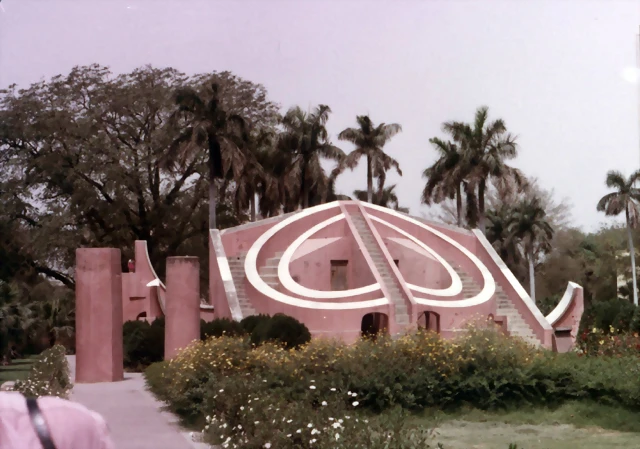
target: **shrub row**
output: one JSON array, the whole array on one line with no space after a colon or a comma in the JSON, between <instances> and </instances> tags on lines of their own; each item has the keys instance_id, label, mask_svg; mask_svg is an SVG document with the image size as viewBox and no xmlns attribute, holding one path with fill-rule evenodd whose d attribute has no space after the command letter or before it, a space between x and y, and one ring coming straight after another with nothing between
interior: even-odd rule
<instances>
[{"instance_id":1,"label":"shrub row","mask_svg":"<svg viewBox=\"0 0 640 449\"><path fill-rule=\"evenodd\" d=\"M637 359L584 358L574 354L555 354L534 349L518 339L510 339L490 329L471 329L465 336L453 341L441 339L436 333L419 332L396 339L364 340L349 346L333 341L315 340L297 350L288 350L272 343L253 348L247 339L229 337L215 338L192 345L173 360L150 366L145 375L150 389L175 412L188 421L196 422L208 416L209 420L204 433L211 444L231 443L243 447L262 447L259 443L278 441L278 447L313 447L308 429L326 430L316 417L319 410L328 415L321 419L354 417L361 420L366 414L398 408L409 411L433 407L444 408L470 405L484 409L508 407L526 403L552 405L568 399L595 399L603 402L623 404L633 408L640 406L640 382L637 376L640 366ZM309 440L293 442L291 438L303 426L313 425L301 433ZM277 426L260 424L266 419L279 421ZM237 443L248 439L256 444ZM253 440L247 436L260 434ZM394 435L404 435L399 429Z\"/></svg>"},{"instance_id":2,"label":"shrub row","mask_svg":"<svg viewBox=\"0 0 640 449\"><path fill-rule=\"evenodd\" d=\"M68 398L72 385L69 373L69 367L65 356L66 352L64 347L60 345L56 345L51 348L46 350L39 355L33 365L26 379L16 381L13 387L13 391L18 391L28 397L53 396Z\"/></svg>"},{"instance_id":3,"label":"shrub row","mask_svg":"<svg viewBox=\"0 0 640 449\"><path fill-rule=\"evenodd\" d=\"M239 322L227 319L216 319L209 322L202 320L200 328L201 341L211 337L220 337L225 336L247 338L253 345L258 346L267 342L276 342L283 345L288 349L297 347L310 341L311 337L310 332L304 324L291 317L279 313L273 316L265 315L250 316ZM145 321L127 321L123 327L124 364L126 368L134 370L141 370L153 363L163 361L164 351L165 322L163 317L150 324Z\"/></svg>"}]
</instances>

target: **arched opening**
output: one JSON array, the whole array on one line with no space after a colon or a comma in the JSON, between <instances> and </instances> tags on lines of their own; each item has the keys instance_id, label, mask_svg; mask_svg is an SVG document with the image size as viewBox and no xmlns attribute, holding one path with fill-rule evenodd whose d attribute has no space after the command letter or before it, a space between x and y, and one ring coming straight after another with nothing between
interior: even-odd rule
<instances>
[{"instance_id":1,"label":"arched opening","mask_svg":"<svg viewBox=\"0 0 640 449\"><path fill-rule=\"evenodd\" d=\"M372 312L374 313L369 313L363 316L361 323L361 335L364 337L375 338L378 334L382 333L386 333L388 330L388 317L386 314L378 312Z\"/></svg>"},{"instance_id":2,"label":"arched opening","mask_svg":"<svg viewBox=\"0 0 640 449\"><path fill-rule=\"evenodd\" d=\"M422 329L435 332L440 334L440 315L432 311L426 311L420 315L418 319L418 328Z\"/></svg>"},{"instance_id":3,"label":"arched opening","mask_svg":"<svg viewBox=\"0 0 640 449\"><path fill-rule=\"evenodd\" d=\"M137 315L136 320L141 321L147 321L147 315L146 311L144 312L142 312Z\"/></svg>"}]
</instances>

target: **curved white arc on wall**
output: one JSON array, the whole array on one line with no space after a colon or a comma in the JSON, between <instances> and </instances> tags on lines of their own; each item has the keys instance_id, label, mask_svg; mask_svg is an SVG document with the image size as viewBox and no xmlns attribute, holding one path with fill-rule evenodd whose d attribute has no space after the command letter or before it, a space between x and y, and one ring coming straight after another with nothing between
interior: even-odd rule
<instances>
[{"instance_id":1,"label":"curved white arc on wall","mask_svg":"<svg viewBox=\"0 0 640 449\"><path fill-rule=\"evenodd\" d=\"M452 280L451 285L445 289L435 289L423 287L407 283L407 286L412 290L422 293L445 297L450 296L454 296L462 292L462 283L458 274L447 261L420 240L392 224L375 216L368 216L373 221L378 222L401 234L412 241L425 251L432 255L446 269Z\"/></svg>"},{"instance_id":2,"label":"curved white arc on wall","mask_svg":"<svg viewBox=\"0 0 640 449\"><path fill-rule=\"evenodd\" d=\"M307 240L313 235L324 228L345 218L343 213L322 222L314 226L305 232L292 243L284 253L279 263L278 270L278 274L279 280L284 287L291 292L302 296L320 299L334 299L351 297L373 292L381 288L378 283L371 284L363 287L353 289L338 291L327 291L310 289L301 285L292 278L289 268L291 261L296 250Z\"/></svg>"},{"instance_id":3,"label":"curved white arc on wall","mask_svg":"<svg viewBox=\"0 0 640 449\"><path fill-rule=\"evenodd\" d=\"M260 251L267 241L284 228L298 220L316 213L334 208L339 206L338 201L317 206L302 211L283 220L270 228L258 237L247 253L245 261L245 271L247 279L256 290L271 299L282 303L302 308L306 308L324 310L344 310L361 309L386 305L390 303L387 298L353 302L329 302L306 300L290 296L274 289L263 281L258 272L257 261L257 257Z\"/></svg>"},{"instance_id":4,"label":"curved white arc on wall","mask_svg":"<svg viewBox=\"0 0 640 449\"><path fill-rule=\"evenodd\" d=\"M569 281L564 294L557 306L545 317L548 322L552 326L565 314L571 304L574 294L575 289L580 286L576 283Z\"/></svg>"},{"instance_id":5,"label":"curved white arc on wall","mask_svg":"<svg viewBox=\"0 0 640 449\"><path fill-rule=\"evenodd\" d=\"M452 300L448 301L420 298L414 295L416 303L423 305L452 308L457 307L469 307L478 305L489 301L495 293L496 287L493 277L486 266L472 253L468 249L445 234L419 221L389 209L367 203L361 203L362 205L397 217L420 227L435 235L453 246L460 251L474 263L481 273L483 280L483 288L475 297L458 300ZM373 219L378 217L370 216Z\"/></svg>"}]
</instances>

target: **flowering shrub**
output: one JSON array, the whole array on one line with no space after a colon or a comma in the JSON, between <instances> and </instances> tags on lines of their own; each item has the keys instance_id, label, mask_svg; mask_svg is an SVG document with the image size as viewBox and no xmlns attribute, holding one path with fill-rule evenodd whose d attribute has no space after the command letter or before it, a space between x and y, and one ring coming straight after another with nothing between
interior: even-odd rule
<instances>
[{"instance_id":1,"label":"flowering shrub","mask_svg":"<svg viewBox=\"0 0 640 449\"><path fill-rule=\"evenodd\" d=\"M580 354L591 356L607 356L611 357L640 356L640 337L637 332L624 332L610 325L608 332L595 327L591 329L585 330L579 335L577 343L577 349Z\"/></svg>"},{"instance_id":2,"label":"flowering shrub","mask_svg":"<svg viewBox=\"0 0 640 449\"><path fill-rule=\"evenodd\" d=\"M446 340L431 332L418 332L395 339L380 337L375 340L362 340L352 345L330 340L316 339L296 350L269 343L254 348L246 339L225 337L194 343L171 361L151 366L146 373L149 388L183 418L195 422L210 416L204 434L207 442L241 448L257 448L269 442L274 448L336 447L357 447L358 441L375 448L377 443L365 439L391 435L398 441L421 438L421 429L390 430L390 424L371 419L367 426L362 424L365 416L398 408L409 411L433 407L458 407L466 404L485 409L531 404L555 405L564 400L589 399L636 408L640 407L640 357L581 357L577 354L558 354L536 349L519 339L506 337L492 328L471 328L456 340ZM336 442L330 439L332 419L343 419L343 426L347 422L345 416L353 417ZM389 447L412 447L398 443Z\"/></svg>"},{"instance_id":3,"label":"flowering shrub","mask_svg":"<svg viewBox=\"0 0 640 449\"><path fill-rule=\"evenodd\" d=\"M56 396L68 398L72 385L69 374L69 369L65 354L65 347L56 345L40 354L32 367L28 377L24 380L16 381L13 387L13 391L18 391L27 397Z\"/></svg>"}]
</instances>

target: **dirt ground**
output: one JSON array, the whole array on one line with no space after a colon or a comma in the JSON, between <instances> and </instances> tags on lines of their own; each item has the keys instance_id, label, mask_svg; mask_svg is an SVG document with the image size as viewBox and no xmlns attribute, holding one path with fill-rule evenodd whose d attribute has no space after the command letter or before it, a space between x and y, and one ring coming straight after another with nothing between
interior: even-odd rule
<instances>
[{"instance_id":1,"label":"dirt ground","mask_svg":"<svg viewBox=\"0 0 640 449\"><path fill-rule=\"evenodd\" d=\"M515 425L498 422L472 422L453 420L438 425L436 441L442 443L445 449L508 449L510 443L516 443L519 449L568 449L572 448L587 449L597 449L640 448L640 434L611 431L598 428L577 428L571 425Z\"/></svg>"}]
</instances>

